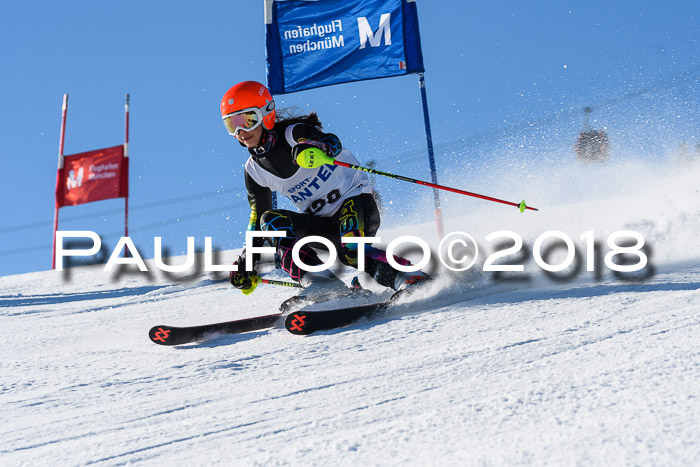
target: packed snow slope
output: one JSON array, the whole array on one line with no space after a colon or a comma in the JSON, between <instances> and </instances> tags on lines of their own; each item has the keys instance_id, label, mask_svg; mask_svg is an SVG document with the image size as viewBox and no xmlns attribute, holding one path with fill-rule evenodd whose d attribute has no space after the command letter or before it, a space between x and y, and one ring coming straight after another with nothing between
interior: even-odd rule
<instances>
[{"instance_id":1,"label":"packed snow slope","mask_svg":"<svg viewBox=\"0 0 700 467\"><path fill-rule=\"evenodd\" d=\"M281 329L212 338L192 345L165 348L149 342L147 331L156 324L191 325L269 314L294 290L264 285L247 297L213 274L197 273L186 279L154 271L144 275L131 268L108 274L99 266L74 268L65 273L47 271L0 278L0 316L5 344L0 351L0 457L3 465L147 464L198 465L473 465L477 464L700 465L700 249L696 240L700 227L699 166L677 168L630 164L562 168L554 179L546 170L514 180L481 180L485 193L519 201L523 196L541 211L521 214L512 208L449 195L445 200L446 232L465 231L476 239L481 251L478 263L468 272L448 274L431 260L435 281L381 318L301 338ZM607 236L622 229L643 234L650 263L641 273L613 274L600 258L608 251ZM571 236L582 264L550 277L533 261L533 245L538 236L553 229ZM484 237L498 230L510 230L523 237L523 250L503 260L524 265L524 273L482 273L483 261L496 248ZM380 230L383 244L400 235L418 235L436 249L438 244L428 202L407 223ZM586 271L586 249L580 236L590 230L600 243L594 271ZM548 261L556 265L565 250L558 248ZM367 288L381 292L368 278L360 277ZM236 252L227 251L220 262L229 262ZM348 281L353 271L338 271Z\"/></svg>"}]
</instances>

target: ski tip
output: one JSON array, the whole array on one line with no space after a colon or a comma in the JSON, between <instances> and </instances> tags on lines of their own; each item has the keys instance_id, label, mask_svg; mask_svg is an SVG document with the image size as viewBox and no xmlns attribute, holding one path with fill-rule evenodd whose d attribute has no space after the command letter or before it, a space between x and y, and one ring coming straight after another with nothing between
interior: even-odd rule
<instances>
[{"instance_id":1,"label":"ski tip","mask_svg":"<svg viewBox=\"0 0 700 467\"><path fill-rule=\"evenodd\" d=\"M162 345L175 345L169 341L172 330L167 326L155 326L149 330L149 337L151 341L157 344Z\"/></svg>"},{"instance_id":2,"label":"ski tip","mask_svg":"<svg viewBox=\"0 0 700 467\"><path fill-rule=\"evenodd\" d=\"M298 335L306 335L311 333L312 331L308 323L307 314L303 312L295 312L288 315L285 319L285 327L290 333Z\"/></svg>"}]
</instances>

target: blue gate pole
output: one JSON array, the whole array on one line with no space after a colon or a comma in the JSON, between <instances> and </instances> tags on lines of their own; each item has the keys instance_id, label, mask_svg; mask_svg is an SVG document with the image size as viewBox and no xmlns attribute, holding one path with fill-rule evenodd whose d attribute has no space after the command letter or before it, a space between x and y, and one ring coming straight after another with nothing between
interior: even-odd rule
<instances>
[{"instance_id":1,"label":"blue gate pole","mask_svg":"<svg viewBox=\"0 0 700 467\"><path fill-rule=\"evenodd\" d=\"M276 210L278 206L277 197L277 193L276 191L272 191L272 207L275 211ZM275 253L274 257L275 265L275 269L281 269L281 260L278 253Z\"/></svg>"},{"instance_id":2,"label":"blue gate pole","mask_svg":"<svg viewBox=\"0 0 700 467\"><path fill-rule=\"evenodd\" d=\"M426 90L425 85L424 73L419 73L419 86L421 94L427 143L431 175L433 184L438 184L433 146L429 116ZM438 234L439 238L443 239L444 229L440 201L439 191L434 188L433 191L434 196L435 212Z\"/></svg>"}]
</instances>

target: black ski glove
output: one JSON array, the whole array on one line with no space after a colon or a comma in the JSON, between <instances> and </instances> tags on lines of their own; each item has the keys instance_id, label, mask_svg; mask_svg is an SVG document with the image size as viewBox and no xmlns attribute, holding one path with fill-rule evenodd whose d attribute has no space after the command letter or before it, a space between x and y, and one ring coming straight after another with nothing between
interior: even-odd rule
<instances>
[{"instance_id":1,"label":"black ski glove","mask_svg":"<svg viewBox=\"0 0 700 467\"><path fill-rule=\"evenodd\" d=\"M321 150L327 155L329 155L328 146L324 143L319 142L317 141L307 140L299 143L293 147L291 152L292 160L295 165L298 165L297 159L300 153L307 149L312 148L316 148Z\"/></svg>"},{"instance_id":2,"label":"black ski glove","mask_svg":"<svg viewBox=\"0 0 700 467\"><path fill-rule=\"evenodd\" d=\"M253 266L252 271L247 271L246 262L245 258L246 258L245 250L244 248L241 254L233 263L233 264L238 266L238 271L230 271L229 280L233 286L239 289L247 290L253 288L253 277L258 275Z\"/></svg>"}]
</instances>

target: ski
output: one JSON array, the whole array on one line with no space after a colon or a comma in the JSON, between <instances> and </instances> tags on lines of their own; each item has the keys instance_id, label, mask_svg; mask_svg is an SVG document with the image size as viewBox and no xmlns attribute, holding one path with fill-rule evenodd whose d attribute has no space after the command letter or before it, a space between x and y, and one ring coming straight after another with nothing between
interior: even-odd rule
<instances>
[{"instance_id":1,"label":"ski","mask_svg":"<svg viewBox=\"0 0 700 467\"><path fill-rule=\"evenodd\" d=\"M365 299L373 295L372 293L362 287L357 276L355 276L352 280L349 288L343 293L336 294L330 293L324 297L318 297L314 299L307 297L302 293L291 297L283 301L279 307L280 312L287 313L298 310L304 307L336 298L351 296L358 298Z\"/></svg>"},{"instance_id":2,"label":"ski","mask_svg":"<svg viewBox=\"0 0 700 467\"><path fill-rule=\"evenodd\" d=\"M186 327L177 327L162 325L151 328L149 332L149 339L156 344L169 346L178 345L200 341L206 336L213 333L230 334L236 334L271 328L275 326L278 322L282 320L283 315L280 313L269 315L224 322L203 325Z\"/></svg>"},{"instance_id":3,"label":"ski","mask_svg":"<svg viewBox=\"0 0 700 467\"><path fill-rule=\"evenodd\" d=\"M299 310L288 315L285 319L285 327L290 333L298 335L307 335L317 331L333 329L343 327L351 324L361 319L373 317L385 311L399 296L401 292L397 292L388 300L379 303L367 304L341 308L336 308L325 310Z\"/></svg>"}]
</instances>

